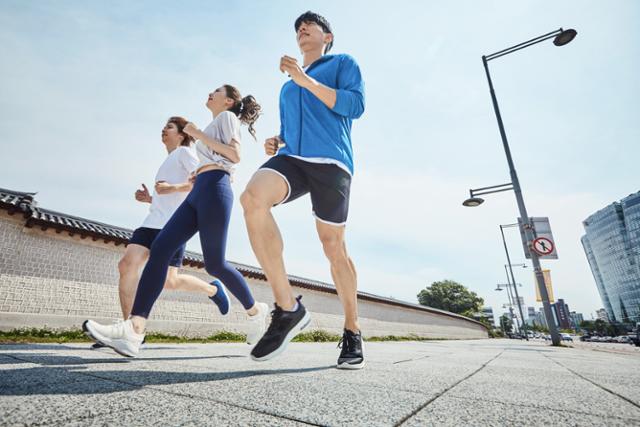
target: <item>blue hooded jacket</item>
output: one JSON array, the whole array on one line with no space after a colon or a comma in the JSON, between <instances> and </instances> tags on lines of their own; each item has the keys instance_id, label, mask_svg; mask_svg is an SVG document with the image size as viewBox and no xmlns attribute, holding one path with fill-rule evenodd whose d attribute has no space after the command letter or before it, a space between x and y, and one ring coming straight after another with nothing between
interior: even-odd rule
<instances>
[{"instance_id":1,"label":"blue hooded jacket","mask_svg":"<svg viewBox=\"0 0 640 427\"><path fill-rule=\"evenodd\" d=\"M335 159L347 166L353 175L354 170L351 137L352 120L358 118L363 114L365 106L364 97L364 85L358 64L351 56L345 54L325 55L314 62L307 68L306 73L321 83L336 90L337 99L333 109L329 108L313 94L290 80L283 85L280 95L280 137L287 145L278 151L278 155L294 155L311 158L318 157Z\"/></svg>"}]
</instances>

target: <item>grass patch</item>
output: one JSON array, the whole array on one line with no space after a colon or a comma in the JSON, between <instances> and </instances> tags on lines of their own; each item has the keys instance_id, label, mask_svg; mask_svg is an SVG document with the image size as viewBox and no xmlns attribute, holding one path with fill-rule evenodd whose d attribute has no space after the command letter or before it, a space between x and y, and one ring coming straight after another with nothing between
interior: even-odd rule
<instances>
[{"instance_id":1,"label":"grass patch","mask_svg":"<svg viewBox=\"0 0 640 427\"><path fill-rule=\"evenodd\" d=\"M391 335L375 337L365 337L365 341L372 342L400 341L426 341L443 340L447 340L444 338L435 338L423 337L416 335L411 334L407 336L397 336Z\"/></svg>"},{"instance_id":2,"label":"grass patch","mask_svg":"<svg viewBox=\"0 0 640 427\"><path fill-rule=\"evenodd\" d=\"M9 331L0 331L0 344L17 343L84 343L92 341L81 330L56 330L33 328L27 329L16 329ZM194 338L184 337L159 333L147 333L145 342L152 343L233 343L246 341L246 335L228 331L221 331L208 337ZM299 334L292 342L338 342L342 336L322 330L313 330ZM388 335L376 337L365 337L365 341L372 342L424 341L437 340L443 340L443 338L426 338L415 335L401 336Z\"/></svg>"},{"instance_id":3,"label":"grass patch","mask_svg":"<svg viewBox=\"0 0 640 427\"><path fill-rule=\"evenodd\" d=\"M304 332L296 336L291 342L337 342L340 340L341 336L334 334L328 332L323 330L313 330L308 332Z\"/></svg>"}]
</instances>

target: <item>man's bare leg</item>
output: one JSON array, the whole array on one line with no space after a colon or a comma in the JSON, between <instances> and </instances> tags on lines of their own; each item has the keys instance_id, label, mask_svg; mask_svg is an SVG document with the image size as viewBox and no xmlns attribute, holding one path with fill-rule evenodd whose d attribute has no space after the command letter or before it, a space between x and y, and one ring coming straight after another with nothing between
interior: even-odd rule
<instances>
[{"instance_id":1,"label":"man's bare leg","mask_svg":"<svg viewBox=\"0 0 640 427\"><path fill-rule=\"evenodd\" d=\"M254 175L241 196L241 202L244 209L244 216L252 248L271 286L277 305L285 310L290 310L294 307L296 302L286 274L283 258L283 241L280 232L271 212L271 207L285 199L288 192L288 186L285 180L277 174L268 170L258 170Z\"/></svg>"},{"instance_id":2,"label":"man's bare leg","mask_svg":"<svg viewBox=\"0 0 640 427\"><path fill-rule=\"evenodd\" d=\"M330 262L332 277L339 297L343 307L345 317L344 328L357 333L360 329L358 321L357 298L357 274L353 263L347 252L345 240L345 227L332 225L316 220L316 226L319 237L322 243L324 252Z\"/></svg>"}]
</instances>

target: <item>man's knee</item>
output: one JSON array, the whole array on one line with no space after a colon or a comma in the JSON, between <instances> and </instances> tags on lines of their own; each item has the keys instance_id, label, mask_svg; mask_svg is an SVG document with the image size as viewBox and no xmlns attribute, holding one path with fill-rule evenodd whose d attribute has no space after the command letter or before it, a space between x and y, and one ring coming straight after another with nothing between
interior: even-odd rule
<instances>
[{"instance_id":1,"label":"man's knee","mask_svg":"<svg viewBox=\"0 0 640 427\"><path fill-rule=\"evenodd\" d=\"M254 212L260 210L269 209L268 204L263 201L259 195L257 190L253 186L248 186L241 195L240 200L242 206L244 210L245 214Z\"/></svg>"},{"instance_id":2,"label":"man's knee","mask_svg":"<svg viewBox=\"0 0 640 427\"><path fill-rule=\"evenodd\" d=\"M326 256L331 263L334 263L348 260L346 249L343 239L336 235L327 235L320 237L324 252Z\"/></svg>"}]
</instances>

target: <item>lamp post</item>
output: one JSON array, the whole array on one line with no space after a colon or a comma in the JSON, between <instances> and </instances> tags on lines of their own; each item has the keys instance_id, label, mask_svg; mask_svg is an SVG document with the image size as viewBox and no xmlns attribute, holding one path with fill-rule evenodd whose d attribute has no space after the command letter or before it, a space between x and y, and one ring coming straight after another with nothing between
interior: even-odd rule
<instances>
[{"instance_id":1,"label":"lamp post","mask_svg":"<svg viewBox=\"0 0 640 427\"><path fill-rule=\"evenodd\" d=\"M513 190L515 194L520 216L523 222L523 229L527 242L534 241L534 230L523 199L522 192L511 154L498 104L488 66L488 62L498 58L547 40L552 39L555 46L563 46L572 41L578 33L572 29L565 30L561 28L554 31L502 50L482 57L494 109L510 173L511 182L500 186L486 187L482 189L470 190L470 198L464 201L463 206L479 206L484 200L477 195L488 194L503 191ZM553 346L560 346L560 336L554 322L549 299L538 255L530 249L531 258L537 283L542 300L545 316L551 320L548 324Z\"/></svg>"},{"instance_id":2,"label":"lamp post","mask_svg":"<svg viewBox=\"0 0 640 427\"><path fill-rule=\"evenodd\" d=\"M516 330L519 334L521 331L520 324L519 324L517 316L514 315L513 310L513 298L511 294L510 287L510 283L506 284L497 284L496 291L501 291L504 289L508 290L507 291L507 295L509 304L509 313L510 317L513 321L514 317L516 320L515 322Z\"/></svg>"},{"instance_id":3,"label":"lamp post","mask_svg":"<svg viewBox=\"0 0 640 427\"><path fill-rule=\"evenodd\" d=\"M513 284L518 308L522 321L525 337L528 342L528 337L526 333L526 327L522 308L513 271L509 253L504 234L504 229L509 227L518 226L517 222L516 224L499 225L507 260L507 264L505 266L505 272L507 272L507 265L511 276L511 283ZM507 274L507 278L509 282L509 274Z\"/></svg>"}]
</instances>

